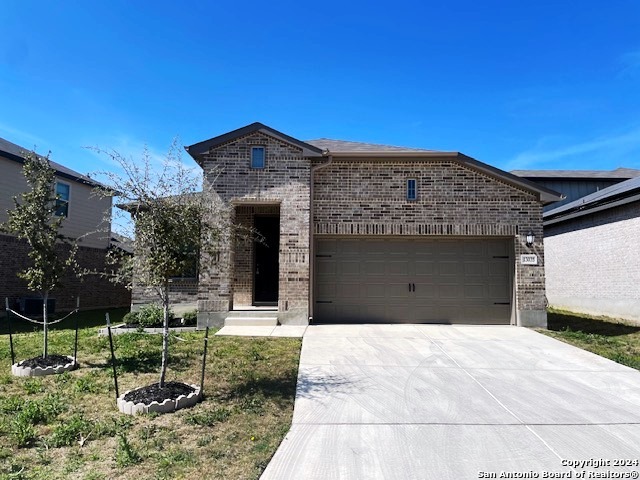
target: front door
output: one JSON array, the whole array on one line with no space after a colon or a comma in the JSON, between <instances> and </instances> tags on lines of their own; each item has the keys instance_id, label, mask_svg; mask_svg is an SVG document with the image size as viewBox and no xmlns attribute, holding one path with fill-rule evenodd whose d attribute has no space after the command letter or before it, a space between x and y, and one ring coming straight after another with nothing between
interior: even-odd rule
<instances>
[{"instance_id":1,"label":"front door","mask_svg":"<svg viewBox=\"0 0 640 480\"><path fill-rule=\"evenodd\" d=\"M277 305L278 297L279 269L279 216L254 216L254 226L257 231L263 238L255 242L254 283L254 305Z\"/></svg>"}]
</instances>

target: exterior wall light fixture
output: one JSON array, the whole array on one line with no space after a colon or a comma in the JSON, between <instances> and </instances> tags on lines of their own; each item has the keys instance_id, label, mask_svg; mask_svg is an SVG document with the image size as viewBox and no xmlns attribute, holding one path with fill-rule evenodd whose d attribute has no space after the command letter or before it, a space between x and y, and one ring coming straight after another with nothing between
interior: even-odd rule
<instances>
[{"instance_id":1,"label":"exterior wall light fixture","mask_svg":"<svg viewBox=\"0 0 640 480\"><path fill-rule=\"evenodd\" d=\"M526 236L526 243L528 246L532 246L535 240L535 236L532 231L529 231Z\"/></svg>"}]
</instances>

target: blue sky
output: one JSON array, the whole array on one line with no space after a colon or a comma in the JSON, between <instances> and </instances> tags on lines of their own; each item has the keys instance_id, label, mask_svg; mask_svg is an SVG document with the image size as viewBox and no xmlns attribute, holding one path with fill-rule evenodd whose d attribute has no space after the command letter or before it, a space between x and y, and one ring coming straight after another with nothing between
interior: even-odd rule
<instances>
[{"instance_id":1,"label":"blue sky","mask_svg":"<svg viewBox=\"0 0 640 480\"><path fill-rule=\"evenodd\" d=\"M640 168L640 3L635 0L506 2L502 1L403 1L241 2L95 1L91 2L4 0L0 13L0 136L41 153L51 150L53 159L83 173L110 168L108 163L82 147L101 146L138 158L144 144L155 154L162 155L176 135L187 146L258 120L301 140L323 137L462 152L503 169L609 169L621 166Z\"/></svg>"}]
</instances>

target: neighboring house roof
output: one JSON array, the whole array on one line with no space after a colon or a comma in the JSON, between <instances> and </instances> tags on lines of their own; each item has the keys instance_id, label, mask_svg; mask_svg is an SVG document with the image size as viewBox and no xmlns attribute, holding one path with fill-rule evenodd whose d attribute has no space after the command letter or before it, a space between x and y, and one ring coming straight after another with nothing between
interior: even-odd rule
<instances>
[{"instance_id":1,"label":"neighboring house roof","mask_svg":"<svg viewBox=\"0 0 640 480\"><path fill-rule=\"evenodd\" d=\"M544 224L549 225L581 216L633 202L640 201L640 176L638 176L593 193L569 203L548 211L543 214Z\"/></svg>"},{"instance_id":2,"label":"neighboring house roof","mask_svg":"<svg viewBox=\"0 0 640 480\"><path fill-rule=\"evenodd\" d=\"M133 254L134 252L134 242L132 239L112 231L110 234L110 246L116 248L120 249L126 253Z\"/></svg>"},{"instance_id":3,"label":"neighboring house roof","mask_svg":"<svg viewBox=\"0 0 640 480\"><path fill-rule=\"evenodd\" d=\"M50 165L56 172L58 176L94 187L105 187L105 186L87 176L66 167L53 161L49 160ZM20 146L6 140L7 139L0 138L0 156L4 157L17 162L23 164L25 157L31 150Z\"/></svg>"},{"instance_id":4,"label":"neighboring house roof","mask_svg":"<svg viewBox=\"0 0 640 480\"><path fill-rule=\"evenodd\" d=\"M298 146L303 149L303 156L312 157L330 156L345 159L359 159L384 160L396 157L420 161L426 158L450 159L468 167L479 171L510 184L539 195L540 201L545 204L556 202L565 198L560 194L534 182L499 169L469 157L459 152L449 152L366 143L328 139L324 138L303 142L260 123L256 122L249 125L208 140L185 147L188 153L200 164L203 155L209 152L213 148L258 131Z\"/></svg>"},{"instance_id":5,"label":"neighboring house roof","mask_svg":"<svg viewBox=\"0 0 640 480\"><path fill-rule=\"evenodd\" d=\"M513 170L511 173L520 177L542 179L596 179L600 180L609 179L628 179L640 176L640 170L623 167L616 168L618 169L608 171L606 170Z\"/></svg>"},{"instance_id":6,"label":"neighboring house roof","mask_svg":"<svg viewBox=\"0 0 640 480\"><path fill-rule=\"evenodd\" d=\"M396 146L348 141L323 138L318 139L308 140L305 142L323 150L327 150L331 153L360 153L365 152L369 153L390 152L434 152L433 150L429 150Z\"/></svg>"}]
</instances>

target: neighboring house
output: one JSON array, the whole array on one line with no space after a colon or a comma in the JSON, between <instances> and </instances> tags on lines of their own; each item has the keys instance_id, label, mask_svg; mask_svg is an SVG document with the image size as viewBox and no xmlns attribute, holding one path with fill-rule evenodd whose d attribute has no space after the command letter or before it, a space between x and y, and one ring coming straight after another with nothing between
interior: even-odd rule
<instances>
[{"instance_id":1,"label":"neighboring house","mask_svg":"<svg viewBox=\"0 0 640 480\"><path fill-rule=\"evenodd\" d=\"M551 306L578 312L624 318L640 321L640 249L638 240L640 236L640 176L609 187L544 213L544 242L546 257L547 295Z\"/></svg>"},{"instance_id":2,"label":"neighboring house","mask_svg":"<svg viewBox=\"0 0 640 480\"><path fill-rule=\"evenodd\" d=\"M99 184L90 178L54 162L49 162L56 171L56 191L60 196L57 214L66 216L61 231L64 236L78 239L79 248L77 258L80 268L93 270L104 270L106 252L111 246L110 237L104 223L105 213L111 212L111 199L96 197L91 191ZM85 277L81 280L72 275L63 280L63 288L53 292L51 296L55 301L55 308L59 310L69 309L76 305L76 297L81 296L81 308L94 308L124 306L130 305L130 292L123 287L114 285L106 279L94 275ZM28 291L26 284L15 275L29 264L27 243L5 234L0 234L0 299L9 298L12 306L25 305L25 299L37 297L37 293ZM23 173L24 158L29 150L0 138L0 223L7 221L7 211L14 208L13 198L27 190L28 186Z\"/></svg>"},{"instance_id":3,"label":"neighboring house","mask_svg":"<svg viewBox=\"0 0 640 480\"><path fill-rule=\"evenodd\" d=\"M531 326L546 326L544 255L542 239L542 205L562 199L556 192L456 152L444 152L323 139L303 142L257 122L253 124L185 148L205 171L205 192L226 211L233 224L257 229L264 237L264 243L240 238L221 243L215 259L201 258L198 282L198 324L221 324L236 310L270 308L281 324L376 322L512 324ZM530 246L526 241L527 233L536 237Z\"/></svg>"},{"instance_id":4,"label":"neighboring house","mask_svg":"<svg viewBox=\"0 0 640 480\"><path fill-rule=\"evenodd\" d=\"M558 202L544 206L544 212L548 211L588 195L629 179L640 176L640 170L622 167L610 171L596 170L515 170L510 173L535 182L549 189L562 193L565 198Z\"/></svg>"}]
</instances>

